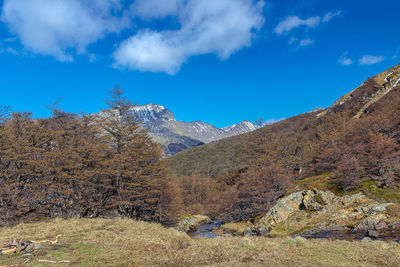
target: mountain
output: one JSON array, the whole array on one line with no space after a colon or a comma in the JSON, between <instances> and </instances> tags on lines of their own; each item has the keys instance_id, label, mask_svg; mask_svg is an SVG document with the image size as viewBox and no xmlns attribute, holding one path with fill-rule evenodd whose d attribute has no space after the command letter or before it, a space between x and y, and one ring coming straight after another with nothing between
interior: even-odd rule
<instances>
[{"instance_id":1,"label":"mountain","mask_svg":"<svg viewBox=\"0 0 400 267\"><path fill-rule=\"evenodd\" d=\"M154 104L148 104L146 105L137 106L132 108L131 113L136 116L137 120L141 122L143 127L149 130L149 133L155 141L159 143L164 147L166 155L173 155L189 148L205 144L225 138L249 132L257 129L258 127L249 121L242 121L241 123L229 126L221 129L207 123L199 121L188 122L175 120L173 113L163 106Z\"/></svg>"},{"instance_id":2,"label":"mountain","mask_svg":"<svg viewBox=\"0 0 400 267\"><path fill-rule=\"evenodd\" d=\"M248 168L254 165L263 166L259 161L268 155L268 160L280 165L287 169L298 171L304 175L305 170L314 171L313 166L316 158L323 154L328 144L327 139L333 144L337 143L336 138L344 138L349 135L347 142L356 136L362 136L367 129L377 135L384 134L389 138L393 138L400 143L400 64L394 67L368 79L361 85L336 101L332 106L325 109L319 109L274 123L251 132L231 137L199 147L189 149L170 158L168 162L169 166L174 173L179 176L197 175L216 178ZM367 151L365 146L369 143L364 140L357 145ZM355 144L349 144L347 148L354 148ZM334 164L329 168L335 168Z\"/></svg>"}]
</instances>

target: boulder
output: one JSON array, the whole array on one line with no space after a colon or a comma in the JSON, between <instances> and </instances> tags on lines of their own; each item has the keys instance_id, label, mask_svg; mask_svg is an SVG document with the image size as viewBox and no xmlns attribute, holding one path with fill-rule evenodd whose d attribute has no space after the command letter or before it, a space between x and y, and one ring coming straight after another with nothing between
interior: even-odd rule
<instances>
[{"instance_id":1,"label":"boulder","mask_svg":"<svg viewBox=\"0 0 400 267\"><path fill-rule=\"evenodd\" d=\"M388 228L388 224L384 221L387 219L387 215L385 213L387 207L393 204L391 203L384 203L380 204L373 204L366 206L360 209L366 214L364 218L358 225L354 230L355 231L363 231L376 230L380 230Z\"/></svg>"},{"instance_id":2,"label":"boulder","mask_svg":"<svg viewBox=\"0 0 400 267\"><path fill-rule=\"evenodd\" d=\"M331 204L335 197L333 193L329 191L325 191L315 189L311 190L300 191L292 194L288 196L280 199L273 208L270 209L265 216L263 216L256 226L256 230L261 234L265 234L274 226L286 220L294 213L300 210L304 210L311 211L321 210L323 207Z\"/></svg>"},{"instance_id":3,"label":"boulder","mask_svg":"<svg viewBox=\"0 0 400 267\"><path fill-rule=\"evenodd\" d=\"M374 238L378 238L380 234L378 234L380 233L374 230L369 230L368 233L368 237Z\"/></svg>"},{"instance_id":4,"label":"boulder","mask_svg":"<svg viewBox=\"0 0 400 267\"><path fill-rule=\"evenodd\" d=\"M332 232L346 232L350 231L367 233L371 231L370 236L373 238L376 233L381 234L387 231L400 228L400 205L389 203L379 203L372 199L370 199L361 193L351 195L337 196L329 191L315 189L296 192L278 200L275 206L270 209L253 228L252 230L262 235L280 236L291 235L297 233L303 233L317 236Z\"/></svg>"},{"instance_id":5,"label":"boulder","mask_svg":"<svg viewBox=\"0 0 400 267\"><path fill-rule=\"evenodd\" d=\"M178 224L177 229L180 231L187 233L196 231L200 225L208 223L211 223L211 219L209 217L202 215L185 215Z\"/></svg>"},{"instance_id":6,"label":"boulder","mask_svg":"<svg viewBox=\"0 0 400 267\"><path fill-rule=\"evenodd\" d=\"M380 221L375 227L376 230L382 230L387 229L389 228L388 224L384 221Z\"/></svg>"},{"instance_id":7,"label":"boulder","mask_svg":"<svg viewBox=\"0 0 400 267\"><path fill-rule=\"evenodd\" d=\"M316 189L312 189L314 190L303 191L303 195L302 206L305 210L309 211L313 211L320 210L327 206L331 205L335 197L335 196L332 192L328 191L324 191Z\"/></svg>"}]
</instances>

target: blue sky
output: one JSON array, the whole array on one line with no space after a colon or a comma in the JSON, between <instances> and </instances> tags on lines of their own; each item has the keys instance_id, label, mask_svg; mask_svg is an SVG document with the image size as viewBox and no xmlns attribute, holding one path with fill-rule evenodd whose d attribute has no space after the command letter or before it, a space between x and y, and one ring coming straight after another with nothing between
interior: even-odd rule
<instances>
[{"instance_id":1,"label":"blue sky","mask_svg":"<svg viewBox=\"0 0 400 267\"><path fill-rule=\"evenodd\" d=\"M155 103L164 105L174 113L177 119L186 121L201 120L222 127L245 120L287 118L316 108L329 106L338 98L360 84L366 79L400 62L400 34L398 34L400 2L395 0L368 1L354 0L263 1L241 0L125 0L2 0L1 5L0 42L1 104L12 106L15 111L32 111L36 117L49 116L45 106L62 97L60 107L71 112L96 112L106 107L104 100L114 85L120 85L130 99L140 104Z\"/></svg>"}]
</instances>

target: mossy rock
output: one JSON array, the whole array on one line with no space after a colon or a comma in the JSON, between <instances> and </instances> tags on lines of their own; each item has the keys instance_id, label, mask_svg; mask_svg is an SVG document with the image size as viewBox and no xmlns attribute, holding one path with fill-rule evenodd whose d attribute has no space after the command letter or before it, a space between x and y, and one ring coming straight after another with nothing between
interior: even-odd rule
<instances>
[{"instance_id":1,"label":"mossy rock","mask_svg":"<svg viewBox=\"0 0 400 267\"><path fill-rule=\"evenodd\" d=\"M178 224L177 229L180 231L188 233L189 232L193 232L197 230L199 226L203 224L209 223L212 221L211 220L208 216L200 215L184 215L181 220Z\"/></svg>"},{"instance_id":2,"label":"mossy rock","mask_svg":"<svg viewBox=\"0 0 400 267\"><path fill-rule=\"evenodd\" d=\"M315 207L312 205L310 205L306 207L305 211L308 213L310 213L316 211Z\"/></svg>"},{"instance_id":3,"label":"mossy rock","mask_svg":"<svg viewBox=\"0 0 400 267\"><path fill-rule=\"evenodd\" d=\"M251 221L253 224L257 224L262 219L263 215L258 214L254 214L256 215L253 215L253 217Z\"/></svg>"},{"instance_id":4,"label":"mossy rock","mask_svg":"<svg viewBox=\"0 0 400 267\"><path fill-rule=\"evenodd\" d=\"M323 206L325 206L327 204L324 200L321 194L320 195L319 193L315 195L314 198L317 203Z\"/></svg>"}]
</instances>

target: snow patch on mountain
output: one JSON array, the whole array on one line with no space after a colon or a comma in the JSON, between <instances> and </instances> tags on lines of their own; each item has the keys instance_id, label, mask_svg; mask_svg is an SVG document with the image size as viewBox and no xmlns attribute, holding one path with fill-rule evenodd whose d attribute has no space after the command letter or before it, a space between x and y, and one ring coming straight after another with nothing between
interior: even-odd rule
<instances>
[{"instance_id":1,"label":"snow patch on mountain","mask_svg":"<svg viewBox=\"0 0 400 267\"><path fill-rule=\"evenodd\" d=\"M131 113L136 116L139 121L146 123L153 121L162 120L173 121L175 120L173 114L167 109L163 106L155 104L148 104L146 105L136 106L131 109Z\"/></svg>"}]
</instances>

